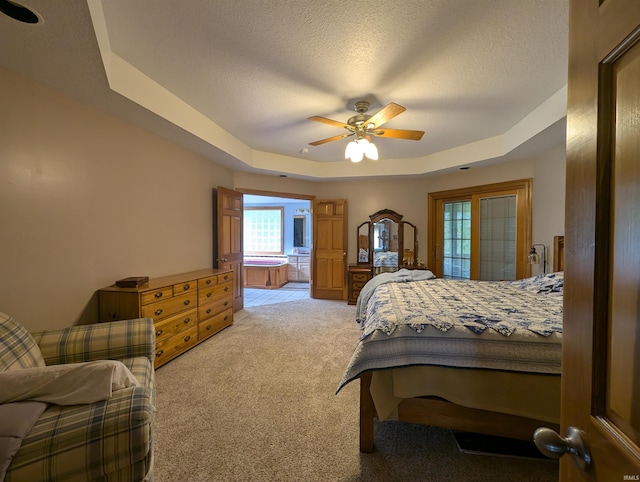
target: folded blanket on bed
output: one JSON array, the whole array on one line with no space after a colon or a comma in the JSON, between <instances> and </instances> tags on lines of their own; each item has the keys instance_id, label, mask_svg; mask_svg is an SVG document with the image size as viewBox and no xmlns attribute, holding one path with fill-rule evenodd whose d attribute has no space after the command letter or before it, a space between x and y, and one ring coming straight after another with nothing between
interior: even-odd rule
<instances>
[{"instance_id":1,"label":"folded blanket on bed","mask_svg":"<svg viewBox=\"0 0 640 482\"><path fill-rule=\"evenodd\" d=\"M0 373L0 403L7 403L25 400L39 401L61 405L87 404L110 398L113 391L139 385L137 379L122 362L113 360L99 360L90 362L66 364L6 371Z\"/></svg>"},{"instance_id":2,"label":"folded blanket on bed","mask_svg":"<svg viewBox=\"0 0 640 482\"><path fill-rule=\"evenodd\" d=\"M7 470L14 456L19 449L24 438L31 430L46 408L47 404L40 402L30 402L11 403L0 405L0 480L4 480Z\"/></svg>"},{"instance_id":3,"label":"folded blanket on bed","mask_svg":"<svg viewBox=\"0 0 640 482\"><path fill-rule=\"evenodd\" d=\"M386 272L375 276L365 284L361 291L356 304L356 322L360 323L365 320L366 316L368 302L377 287L386 283L393 283L415 281L434 279L435 275L429 270L411 270L403 268L395 272Z\"/></svg>"}]
</instances>

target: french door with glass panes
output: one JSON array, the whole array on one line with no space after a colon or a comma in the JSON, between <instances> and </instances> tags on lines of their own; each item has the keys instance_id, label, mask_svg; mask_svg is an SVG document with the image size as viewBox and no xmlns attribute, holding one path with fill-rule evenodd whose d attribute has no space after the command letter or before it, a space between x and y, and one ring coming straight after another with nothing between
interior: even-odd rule
<instances>
[{"instance_id":1,"label":"french door with glass panes","mask_svg":"<svg viewBox=\"0 0 640 482\"><path fill-rule=\"evenodd\" d=\"M430 247L429 266L438 277L458 279L511 280L528 276L530 267L526 262L527 247L530 243L531 235L530 180L519 181L429 194L429 219Z\"/></svg>"}]
</instances>

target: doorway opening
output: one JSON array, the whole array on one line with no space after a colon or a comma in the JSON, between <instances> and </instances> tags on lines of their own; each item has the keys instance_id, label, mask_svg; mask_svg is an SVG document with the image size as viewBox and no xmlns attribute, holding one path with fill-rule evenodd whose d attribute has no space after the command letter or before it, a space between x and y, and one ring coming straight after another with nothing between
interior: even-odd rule
<instances>
[{"instance_id":1,"label":"doorway opening","mask_svg":"<svg viewBox=\"0 0 640 482\"><path fill-rule=\"evenodd\" d=\"M243 271L243 292L245 308L268 304L300 300L310 298L311 274L312 218L312 197L291 197L287 194L243 191Z\"/></svg>"}]
</instances>

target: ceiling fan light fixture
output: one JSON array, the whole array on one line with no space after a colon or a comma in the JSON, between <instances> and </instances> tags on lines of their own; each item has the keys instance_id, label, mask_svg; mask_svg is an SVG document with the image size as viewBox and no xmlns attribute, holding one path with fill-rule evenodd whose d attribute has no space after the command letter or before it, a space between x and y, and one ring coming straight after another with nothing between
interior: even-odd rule
<instances>
[{"instance_id":1,"label":"ceiling fan light fixture","mask_svg":"<svg viewBox=\"0 0 640 482\"><path fill-rule=\"evenodd\" d=\"M366 157L372 160L378 160L378 152L376 146L366 138L361 138L357 140L358 146L363 152Z\"/></svg>"},{"instance_id":2,"label":"ceiling fan light fixture","mask_svg":"<svg viewBox=\"0 0 640 482\"><path fill-rule=\"evenodd\" d=\"M369 101L360 101L355 103L355 109L358 114L348 119L346 123L318 116L312 116L307 119L345 129L350 133L335 136L308 143L311 145L316 146L330 142L340 140L350 136L356 136L353 140L349 142L345 150L345 159L349 159L353 162L360 162L365 156L370 160L379 160L378 149L369 139L373 136L420 141L425 131L398 129L380 129L381 126L406 110L403 106L391 102L384 107L374 115L368 115Z\"/></svg>"},{"instance_id":3,"label":"ceiling fan light fixture","mask_svg":"<svg viewBox=\"0 0 640 482\"><path fill-rule=\"evenodd\" d=\"M358 145L355 140L353 140L348 143L346 148L345 151L345 159L348 159L353 157L356 153L356 152L360 150Z\"/></svg>"},{"instance_id":4,"label":"ceiling fan light fixture","mask_svg":"<svg viewBox=\"0 0 640 482\"><path fill-rule=\"evenodd\" d=\"M359 150L355 150L350 157L350 160L355 163L361 162L362 161L364 157L364 153L363 151L358 149Z\"/></svg>"},{"instance_id":5,"label":"ceiling fan light fixture","mask_svg":"<svg viewBox=\"0 0 640 482\"><path fill-rule=\"evenodd\" d=\"M365 148L364 155L368 158L372 160L378 160L378 151L376 146L372 143L368 143Z\"/></svg>"},{"instance_id":6,"label":"ceiling fan light fixture","mask_svg":"<svg viewBox=\"0 0 640 482\"><path fill-rule=\"evenodd\" d=\"M360 139L349 141L345 150L345 157L356 163L362 161L365 156L370 159L374 160L378 160L378 151L376 146L365 138L358 138Z\"/></svg>"}]
</instances>

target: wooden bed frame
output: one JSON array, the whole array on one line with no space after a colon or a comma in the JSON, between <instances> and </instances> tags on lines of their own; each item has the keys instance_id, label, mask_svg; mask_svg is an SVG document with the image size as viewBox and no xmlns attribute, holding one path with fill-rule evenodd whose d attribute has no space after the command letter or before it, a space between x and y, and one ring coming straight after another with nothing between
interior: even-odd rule
<instances>
[{"instance_id":1,"label":"wooden bed frame","mask_svg":"<svg viewBox=\"0 0 640 482\"><path fill-rule=\"evenodd\" d=\"M535 430L541 426L546 426L559 432L559 425L543 421L486 410L474 409L455 404L444 399L436 397L421 397L402 400L398 407L398 421L441 427L450 429L512 438L531 441ZM372 371L360 374L360 452L371 453L374 448L374 427L377 416L370 388L372 376ZM563 270L564 252L564 236L554 236L554 272Z\"/></svg>"}]
</instances>

